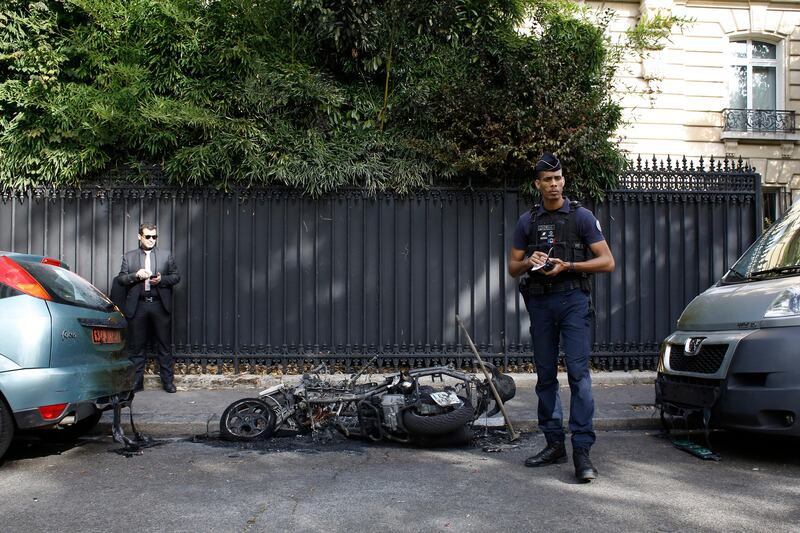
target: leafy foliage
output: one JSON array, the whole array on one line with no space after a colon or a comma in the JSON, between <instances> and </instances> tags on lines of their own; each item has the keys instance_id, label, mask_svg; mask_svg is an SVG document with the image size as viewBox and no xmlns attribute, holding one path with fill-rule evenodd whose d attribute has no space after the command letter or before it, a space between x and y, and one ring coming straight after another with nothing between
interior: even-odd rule
<instances>
[{"instance_id":1,"label":"leafy foliage","mask_svg":"<svg viewBox=\"0 0 800 533\"><path fill-rule=\"evenodd\" d=\"M616 179L624 161L611 137L620 122L620 108L610 97L615 58L604 36L604 19L590 21L571 3L526 0L163 0L0 0L0 186L17 187L75 185L106 171L160 165L173 184L218 186L287 185L316 196L343 186L403 192L428 186L435 179L467 180L476 184L528 179L537 156L545 149L558 152L564 162L569 184L583 196L597 196ZM526 34L517 29L533 19L535 31Z\"/></svg>"},{"instance_id":2,"label":"leafy foliage","mask_svg":"<svg viewBox=\"0 0 800 533\"><path fill-rule=\"evenodd\" d=\"M654 15L642 15L636 25L630 28L626 33L627 41L630 48L640 54L644 54L649 50L660 50L665 48L674 27L682 29L694 22L694 19L656 12Z\"/></svg>"}]
</instances>

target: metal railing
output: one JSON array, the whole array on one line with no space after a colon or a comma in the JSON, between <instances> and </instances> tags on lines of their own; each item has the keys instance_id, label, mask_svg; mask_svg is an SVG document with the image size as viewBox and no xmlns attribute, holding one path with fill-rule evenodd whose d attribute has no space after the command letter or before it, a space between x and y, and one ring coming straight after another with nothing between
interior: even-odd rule
<instances>
[{"instance_id":1,"label":"metal railing","mask_svg":"<svg viewBox=\"0 0 800 533\"><path fill-rule=\"evenodd\" d=\"M782 133L796 133L796 111L786 110L733 109L723 109L723 131L730 132Z\"/></svg>"}]
</instances>

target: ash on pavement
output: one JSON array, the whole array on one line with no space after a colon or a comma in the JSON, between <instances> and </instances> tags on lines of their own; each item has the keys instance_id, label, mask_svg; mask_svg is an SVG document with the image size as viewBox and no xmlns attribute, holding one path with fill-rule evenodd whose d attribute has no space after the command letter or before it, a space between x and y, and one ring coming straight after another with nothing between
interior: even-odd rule
<instances>
[{"instance_id":1,"label":"ash on pavement","mask_svg":"<svg viewBox=\"0 0 800 533\"><path fill-rule=\"evenodd\" d=\"M452 439L441 440L429 439L417 442L403 443L389 440L371 441L349 439L335 430L326 429L311 433L278 432L270 438L252 441L228 441L223 439L216 433L197 435L191 438L191 442L199 443L214 447L243 451L252 451L260 453L274 453L289 452L312 453L335 452L362 453L365 446L408 447L430 449L476 449L491 453L497 453L532 446L536 433L521 433L516 441L510 443L505 431L481 428L467 429L467 433Z\"/></svg>"}]
</instances>

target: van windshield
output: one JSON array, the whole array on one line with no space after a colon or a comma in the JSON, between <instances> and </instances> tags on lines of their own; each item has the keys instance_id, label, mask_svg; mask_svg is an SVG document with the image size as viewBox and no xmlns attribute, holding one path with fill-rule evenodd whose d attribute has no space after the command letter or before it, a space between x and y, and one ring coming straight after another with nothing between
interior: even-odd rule
<instances>
[{"instance_id":1,"label":"van windshield","mask_svg":"<svg viewBox=\"0 0 800 533\"><path fill-rule=\"evenodd\" d=\"M113 310L113 303L99 290L90 283L78 275L68 270L58 267L27 261L19 261L18 264L30 273L53 297L56 302L103 311Z\"/></svg>"},{"instance_id":2,"label":"van windshield","mask_svg":"<svg viewBox=\"0 0 800 533\"><path fill-rule=\"evenodd\" d=\"M800 204L798 204L771 226L739 259L722 279L722 283L737 283L782 277L800 275Z\"/></svg>"}]
</instances>

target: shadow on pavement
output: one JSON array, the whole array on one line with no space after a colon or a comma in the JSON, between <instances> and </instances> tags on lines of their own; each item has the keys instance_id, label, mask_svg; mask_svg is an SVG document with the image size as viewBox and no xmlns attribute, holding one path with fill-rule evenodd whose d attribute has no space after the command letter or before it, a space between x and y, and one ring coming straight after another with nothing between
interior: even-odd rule
<instances>
[{"instance_id":1,"label":"shadow on pavement","mask_svg":"<svg viewBox=\"0 0 800 533\"><path fill-rule=\"evenodd\" d=\"M11 445L1 461L6 462L13 462L13 461L59 455L69 450L86 445L93 441L64 435L60 435L56 432L21 432L16 435Z\"/></svg>"},{"instance_id":2,"label":"shadow on pavement","mask_svg":"<svg viewBox=\"0 0 800 533\"><path fill-rule=\"evenodd\" d=\"M800 447L800 438L768 435L728 430L714 430L709 433L709 440L708 444L702 430L685 431L673 431L668 435L661 433L653 436L667 440L684 439L702 446L708 446L724 460L731 460L749 462L755 460L774 465L783 465L787 464L800 465L800 456L797 452Z\"/></svg>"}]
</instances>

